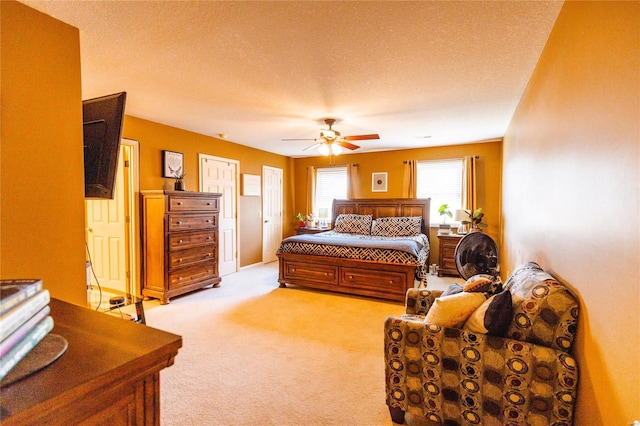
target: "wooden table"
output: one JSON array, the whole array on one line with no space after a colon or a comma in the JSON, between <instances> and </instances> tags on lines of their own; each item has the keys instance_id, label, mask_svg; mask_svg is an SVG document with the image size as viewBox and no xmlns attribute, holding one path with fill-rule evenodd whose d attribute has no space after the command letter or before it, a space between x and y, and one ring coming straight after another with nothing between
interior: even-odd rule
<instances>
[{"instance_id":1,"label":"wooden table","mask_svg":"<svg viewBox=\"0 0 640 426\"><path fill-rule=\"evenodd\" d=\"M55 323L52 333L63 336L69 343L65 353L51 365L22 380L0 389L0 422L3 426L33 424L75 424L160 425L160 370L172 365L182 343L180 336L77 306L53 298L50 303L51 313Z\"/></svg>"}]
</instances>

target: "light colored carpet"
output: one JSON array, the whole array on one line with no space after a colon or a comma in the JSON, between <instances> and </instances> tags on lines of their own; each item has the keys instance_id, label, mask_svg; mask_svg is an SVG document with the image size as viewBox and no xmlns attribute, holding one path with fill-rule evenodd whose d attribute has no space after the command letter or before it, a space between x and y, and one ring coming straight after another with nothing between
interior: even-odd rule
<instances>
[{"instance_id":1,"label":"light colored carpet","mask_svg":"<svg viewBox=\"0 0 640 426\"><path fill-rule=\"evenodd\" d=\"M161 421L166 425L392 425L385 402L384 385L383 327L386 316L401 315L404 311L402 304L296 288L277 288L278 264L274 263L250 267L223 278L220 288L206 289L173 299L170 304L146 310L147 325L181 335L184 341L173 366L161 372ZM408 416L407 424L418 424Z\"/></svg>"}]
</instances>

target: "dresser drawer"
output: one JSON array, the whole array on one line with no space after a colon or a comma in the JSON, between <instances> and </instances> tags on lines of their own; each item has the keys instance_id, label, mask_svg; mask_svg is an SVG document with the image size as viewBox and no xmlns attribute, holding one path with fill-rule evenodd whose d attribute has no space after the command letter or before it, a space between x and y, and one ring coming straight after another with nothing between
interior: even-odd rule
<instances>
[{"instance_id":1,"label":"dresser drawer","mask_svg":"<svg viewBox=\"0 0 640 426\"><path fill-rule=\"evenodd\" d=\"M389 292L404 292L406 288L406 275L400 272L382 271L376 273L376 281L372 283L370 270L356 268L342 267L340 273L340 285L357 288L382 290Z\"/></svg>"},{"instance_id":2,"label":"dresser drawer","mask_svg":"<svg viewBox=\"0 0 640 426\"><path fill-rule=\"evenodd\" d=\"M214 229L209 231L205 231L185 233L177 233L169 234L168 239L168 246L170 251L180 250L207 244L217 244L217 233Z\"/></svg>"},{"instance_id":3,"label":"dresser drawer","mask_svg":"<svg viewBox=\"0 0 640 426\"><path fill-rule=\"evenodd\" d=\"M180 195L170 195L168 198L168 208L169 212L199 211L218 212L219 210L219 198L215 197L208 197L204 196L192 197Z\"/></svg>"},{"instance_id":4,"label":"dresser drawer","mask_svg":"<svg viewBox=\"0 0 640 426\"><path fill-rule=\"evenodd\" d=\"M309 263L311 264L292 262L290 261L285 263L284 274L285 279L303 279L307 281L317 281L326 284L338 285L338 268L335 266Z\"/></svg>"},{"instance_id":5,"label":"dresser drawer","mask_svg":"<svg viewBox=\"0 0 640 426\"><path fill-rule=\"evenodd\" d=\"M198 283L204 281L216 278L218 274L217 271L217 263L213 262L211 264L206 266L207 267L202 266L180 269L169 272L169 290L172 290Z\"/></svg>"},{"instance_id":6,"label":"dresser drawer","mask_svg":"<svg viewBox=\"0 0 640 426\"><path fill-rule=\"evenodd\" d=\"M169 253L169 269L173 269L194 263L204 261L210 261L215 259L215 251L218 247L212 244L212 245L201 246Z\"/></svg>"},{"instance_id":7,"label":"dresser drawer","mask_svg":"<svg viewBox=\"0 0 640 426\"><path fill-rule=\"evenodd\" d=\"M217 213L208 213L206 214L196 214L190 215L182 214L168 215L168 227L170 232L185 230L206 229L217 228Z\"/></svg>"}]
</instances>

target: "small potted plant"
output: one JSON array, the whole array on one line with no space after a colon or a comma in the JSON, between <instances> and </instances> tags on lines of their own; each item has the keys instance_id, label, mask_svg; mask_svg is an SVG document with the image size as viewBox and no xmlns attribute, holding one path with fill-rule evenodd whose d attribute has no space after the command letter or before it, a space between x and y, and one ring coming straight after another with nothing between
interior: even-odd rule
<instances>
[{"instance_id":1,"label":"small potted plant","mask_svg":"<svg viewBox=\"0 0 640 426\"><path fill-rule=\"evenodd\" d=\"M438 234L445 235L450 235L451 225L446 223L446 217L452 218L453 214L449 208L448 204L443 204L439 207L438 212L443 219L442 223L439 225L439 229Z\"/></svg>"},{"instance_id":2,"label":"small potted plant","mask_svg":"<svg viewBox=\"0 0 640 426\"><path fill-rule=\"evenodd\" d=\"M485 228L489 226L481 221L484 217L484 213L482 208L478 208L472 212L470 211L466 211L469 216L469 222L471 225L473 231L481 231L481 228Z\"/></svg>"},{"instance_id":3,"label":"small potted plant","mask_svg":"<svg viewBox=\"0 0 640 426\"><path fill-rule=\"evenodd\" d=\"M299 211L295 217L295 218L298 222L298 224L300 228L304 228L305 226L305 216L300 212Z\"/></svg>"}]
</instances>

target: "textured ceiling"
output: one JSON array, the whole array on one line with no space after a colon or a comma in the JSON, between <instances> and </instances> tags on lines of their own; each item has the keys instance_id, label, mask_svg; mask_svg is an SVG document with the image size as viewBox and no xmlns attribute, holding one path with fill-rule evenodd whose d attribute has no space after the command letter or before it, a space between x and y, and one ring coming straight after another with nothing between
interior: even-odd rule
<instances>
[{"instance_id":1,"label":"textured ceiling","mask_svg":"<svg viewBox=\"0 0 640 426\"><path fill-rule=\"evenodd\" d=\"M326 116L338 119L334 127L344 135L378 133L381 140L357 142L362 148L356 152L446 145L502 138L560 10L562 1L420 1L412 2L320 1L261 2L231 1L21 1L80 29L83 99L124 91L128 92L126 114L216 137L223 133L229 141L293 157L317 154L303 149L313 143L308 141L282 142L283 138L317 138Z\"/></svg>"}]
</instances>

